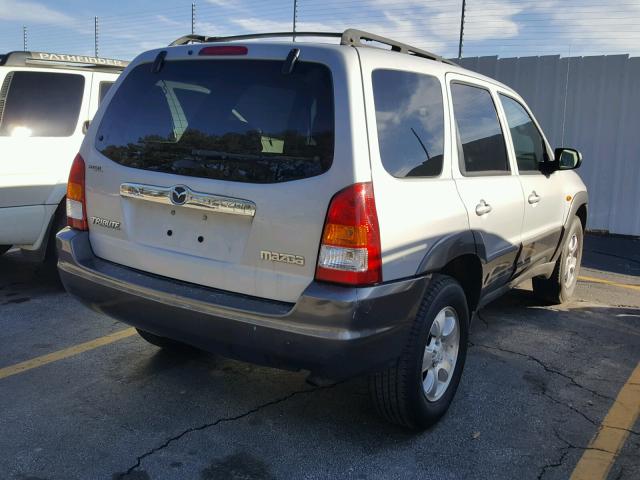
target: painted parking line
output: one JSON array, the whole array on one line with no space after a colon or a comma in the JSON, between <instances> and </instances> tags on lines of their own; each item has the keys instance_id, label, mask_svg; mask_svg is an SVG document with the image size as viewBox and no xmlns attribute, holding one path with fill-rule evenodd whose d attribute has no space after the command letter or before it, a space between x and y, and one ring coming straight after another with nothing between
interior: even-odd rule
<instances>
[{"instance_id":1,"label":"painted parking line","mask_svg":"<svg viewBox=\"0 0 640 480\"><path fill-rule=\"evenodd\" d=\"M580 281L592 283L599 283L628 289L640 291L640 285L629 284L621 283L609 280L594 277L586 276L579 276L578 279Z\"/></svg>"},{"instance_id":2,"label":"painted parking line","mask_svg":"<svg viewBox=\"0 0 640 480\"><path fill-rule=\"evenodd\" d=\"M640 363L639 363L619 393L611 408L572 473L570 480L605 480L620 450L623 446L640 413Z\"/></svg>"},{"instance_id":3,"label":"painted parking line","mask_svg":"<svg viewBox=\"0 0 640 480\"><path fill-rule=\"evenodd\" d=\"M107 345L136 334L135 328L127 328L90 341L75 345L65 349L41 356L13 365L6 367L0 369L0 380L53 362L55 362L106 345Z\"/></svg>"}]
</instances>

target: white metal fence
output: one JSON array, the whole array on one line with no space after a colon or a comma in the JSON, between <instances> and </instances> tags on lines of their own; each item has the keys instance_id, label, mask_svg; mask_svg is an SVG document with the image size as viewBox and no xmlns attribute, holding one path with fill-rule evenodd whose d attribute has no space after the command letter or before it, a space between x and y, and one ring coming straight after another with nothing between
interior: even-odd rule
<instances>
[{"instance_id":1,"label":"white metal fence","mask_svg":"<svg viewBox=\"0 0 640 480\"><path fill-rule=\"evenodd\" d=\"M560 54L564 56L621 53L640 54L640 2L635 0L438 0L193 0L160 5L136 11L140 2L112 2L112 8L97 8L95 15L67 13L58 2L48 2L42 13L25 16L27 12L3 12L11 7L0 4L0 52L23 49L130 59L142 51L162 46L187 33L222 35L275 31L341 31L347 28L358 28L396 39L449 57L494 54L503 57L533 55ZM17 18L14 23L2 18Z\"/></svg>"},{"instance_id":2,"label":"white metal fence","mask_svg":"<svg viewBox=\"0 0 640 480\"><path fill-rule=\"evenodd\" d=\"M460 62L462 66L494 78L514 88L525 98L554 146L569 146L579 148L585 157L579 172L589 189L589 229L604 230L614 233L640 236L640 57L631 58L627 55L603 56L562 58L553 56L509 58L487 57L464 58Z\"/></svg>"}]
</instances>

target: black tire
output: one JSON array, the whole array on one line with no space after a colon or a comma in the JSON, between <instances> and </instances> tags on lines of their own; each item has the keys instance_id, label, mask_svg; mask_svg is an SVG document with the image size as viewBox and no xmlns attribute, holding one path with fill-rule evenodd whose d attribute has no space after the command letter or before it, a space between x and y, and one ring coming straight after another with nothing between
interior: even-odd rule
<instances>
[{"instance_id":1,"label":"black tire","mask_svg":"<svg viewBox=\"0 0 640 480\"><path fill-rule=\"evenodd\" d=\"M67 225L67 220L65 208L65 204L64 200L57 209L54 216L47 238L47 242L44 260L45 264L52 265L54 268L57 264L58 257L57 253L56 238L57 233Z\"/></svg>"},{"instance_id":2,"label":"black tire","mask_svg":"<svg viewBox=\"0 0 640 480\"><path fill-rule=\"evenodd\" d=\"M535 277L532 279L533 291L536 296L543 301L553 305L565 303L573 296L577 283L582 257L584 236L583 225L578 217L574 217L567 231L562 247L562 252L556 263L553 273L548 279L543 277ZM571 253L572 238L575 236L577 242L576 249L576 264L571 277L571 281L567 281L566 275L569 268L567 260Z\"/></svg>"},{"instance_id":3,"label":"black tire","mask_svg":"<svg viewBox=\"0 0 640 480\"><path fill-rule=\"evenodd\" d=\"M159 336L149 332L136 328L137 333L141 336L144 340L153 345L169 351L185 351L190 349L191 347L181 342L164 337Z\"/></svg>"},{"instance_id":4,"label":"black tire","mask_svg":"<svg viewBox=\"0 0 640 480\"><path fill-rule=\"evenodd\" d=\"M0 245L0 256L7 252L13 246L9 245Z\"/></svg>"},{"instance_id":5,"label":"black tire","mask_svg":"<svg viewBox=\"0 0 640 480\"><path fill-rule=\"evenodd\" d=\"M389 422L413 429L422 430L437 422L445 413L451 404L459 383L466 359L469 324L469 312L465 294L459 283L449 276L441 275L434 275L422 301L411 330L407 344L395 364L369 376L369 389L372 400L377 412ZM459 338L458 355L450 382L439 398L434 401L428 400L423 387L423 372L422 365L425 348L432 339L431 331L436 315L447 307L451 307L458 316Z\"/></svg>"}]
</instances>

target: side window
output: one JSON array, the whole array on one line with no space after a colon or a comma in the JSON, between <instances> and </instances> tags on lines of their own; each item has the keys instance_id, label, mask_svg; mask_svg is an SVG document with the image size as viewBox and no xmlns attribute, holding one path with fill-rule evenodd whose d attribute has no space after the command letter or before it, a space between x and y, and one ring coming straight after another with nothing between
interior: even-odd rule
<instances>
[{"instance_id":1,"label":"side window","mask_svg":"<svg viewBox=\"0 0 640 480\"><path fill-rule=\"evenodd\" d=\"M517 101L507 96L501 94L500 99L504 109L512 139L519 172L541 171L539 164L547 160L546 146L543 138L541 134L525 108Z\"/></svg>"},{"instance_id":2,"label":"side window","mask_svg":"<svg viewBox=\"0 0 640 480\"><path fill-rule=\"evenodd\" d=\"M493 100L489 91L483 88L459 83L452 83L451 87L455 119L457 128L459 150L463 159L460 163L462 173L469 176L478 175L498 175L508 173L510 169L506 152L506 145Z\"/></svg>"},{"instance_id":3,"label":"side window","mask_svg":"<svg viewBox=\"0 0 640 480\"><path fill-rule=\"evenodd\" d=\"M412 177L435 177L441 174L443 166L444 122L444 112L442 91L440 81L432 76L400 71L379 69L372 72L372 79L380 155L384 168L392 175L399 178Z\"/></svg>"},{"instance_id":4,"label":"side window","mask_svg":"<svg viewBox=\"0 0 640 480\"><path fill-rule=\"evenodd\" d=\"M104 81L99 83L99 97L98 101L99 101L98 105L101 105L104 99L104 98L112 86L114 82L108 82Z\"/></svg>"},{"instance_id":5,"label":"side window","mask_svg":"<svg viewBox=\"0 0 640 480\"><path fill-rule=\"evenodd\" d=\"M71 136L75 131L77 124L83 97L85 80L82 75L72 74L41 72L14 71L7 75L0 91L0 136L57 137Z\"/></svg>"}]
</instances>

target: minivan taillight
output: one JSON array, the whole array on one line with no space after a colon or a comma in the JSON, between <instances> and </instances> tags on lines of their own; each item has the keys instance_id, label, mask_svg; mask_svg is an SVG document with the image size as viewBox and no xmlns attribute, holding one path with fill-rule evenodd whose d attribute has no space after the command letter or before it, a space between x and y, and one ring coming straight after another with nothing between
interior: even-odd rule
<instances>
[{"instance_id":1,"label":"minivan taillight","mask_svg":"<svg viewBox=\"0 0 640 480\"><path fill-rule=\"evenodd\" d=\"M358 286L374 284L382 281L380 236L372 182L354 184L337 193L331 201L325 222L316 271L316 280Z\"/></svg>"},{"instance_id":2,"label":"minivan taillight","mask_svg":"<svg viewBox=\"0 0 640 480\"><path fill-rule=\"evenodd\" d=\"M79 230L88 230L88 225L86 213L85 192L85 164L83 158L77 154L71 167L67 188L66 203L67 225L72 228Z\"/></svg>"}]
</instances>

